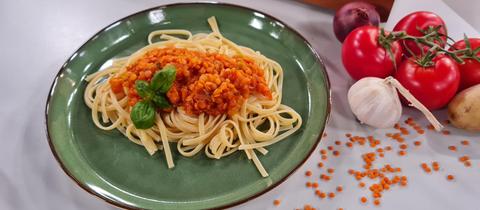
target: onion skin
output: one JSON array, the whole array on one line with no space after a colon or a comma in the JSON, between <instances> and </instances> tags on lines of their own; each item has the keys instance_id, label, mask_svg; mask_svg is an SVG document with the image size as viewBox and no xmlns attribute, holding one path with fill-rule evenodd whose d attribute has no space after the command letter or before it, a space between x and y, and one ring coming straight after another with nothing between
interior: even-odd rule
<instances>
[{"instance_id":1,"label":"onion skin","mask_svg":"<svg viewBox=\"0 0 480 210\"><path fill-rule=\"evenodd\" d=\"M350 32L356 28L361 26L368 25L378 26L380 22L380 17L378 13L375 9L374 5L364 2L353 2L346 4L337 11L334 18L333 23L333 27L336 38L342 43L346 37Z\"/></svg>"}]
</instances>

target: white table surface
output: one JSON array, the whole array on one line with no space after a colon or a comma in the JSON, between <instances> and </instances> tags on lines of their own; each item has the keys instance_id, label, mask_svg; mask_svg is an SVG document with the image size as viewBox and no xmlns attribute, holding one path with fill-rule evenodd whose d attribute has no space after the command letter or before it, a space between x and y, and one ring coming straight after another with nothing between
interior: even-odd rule
<instances>
[{"instance_id":1,"label":"white table surface","mask_svg":"<svg viewBox=\"0 0 480 210\"><path fill-rule=\"evenodd\" d=\"M58 209L116 209L110 205L77 187L62 171L51 153L46 140L44 112L46 98L51 83L59 68L78 47L99 30L116 20L135 12L158 5L177 1L130 0L74 1L50 0L36 1L30 0L1 0L0 5L0 60L1 66L0 89L1 104L0 115L0 135L2 143L0 147L0 210L14 209L18 210L29 209L43 210ZM364 135L370 133L378 136L383 135L386 131L373 130L357 124L346 103L346 90L352 82L346 74L341 63L340 52L341 45L335 38L332 31L332 12L291 1L253 0L238 0L229 2L258 9L279 18L296 29L306 37L324 59L331 79L334 106L330 122L327 129L328 137L322 141L314 154L303 166L286 181L271 191L233 209L290 209L303 207L306 203L322 209L370 209L373 205L362 205L359 201L360 197L369 193L356 187L356 181L345 172L350 168L359 169L361 163L360 155L369 148L340 149L342 156L330 159L327 165L334 166L336 170L333 180L327 183L321 182L320 188L325 191L333 191L338 184L344 185L344 192L339 194L332 200L327 199L322 201L315 196L311 189L304 187L307 179L304 175L305 170L311 169L317 178L320 172L316 165L320 159L318 152L319 148L325 148L337 139L342 139L345 132ZM478 159L480 158L480 139L477 134L468 134L449 128L454 133L449 138L430 132L418 139L424 139L422 148L409 151L407 157L399 158L395 155L387 155L383 161L401 166L404 172L409 178L409 186L404 188L396 188L384 194L381 206L375 209L445 209L480 209L480 168ZM419 166L420 161L439 161L442 168L439 173L428 175L422 172ZM456 155L445 148L465 138L470 139L472 145L467 148L457 146L461 149ZM469 154L472 159L473 168L465 168L456 159L461 154ZM418 119L422 119L415 110L407 110L405 116L412 116ZM445 177L448 172L456 175L456 182L447 182ZM275 208L271 202L275 199L281 199L281 205ZM478 18L479 15L463 15L462 17ZM470 11L469 4L459 11ZM435 112L445 120L444 112ZM478 19L472 24L478 28ZM421 124L426 124L425 120L420 120Z\"/></svg>"}]
</instances>

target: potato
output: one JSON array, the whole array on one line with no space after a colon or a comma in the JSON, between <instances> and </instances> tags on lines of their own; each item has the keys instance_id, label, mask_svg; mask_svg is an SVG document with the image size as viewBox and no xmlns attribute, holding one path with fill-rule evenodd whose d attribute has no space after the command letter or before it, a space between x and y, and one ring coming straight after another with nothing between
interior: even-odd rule
<instances>
[{"instance_id":1,"label":"potato","mask_svg":"<svg viewBox=\"0 0 480 210\"><path fill-rule=\"evenodd\" d=\"M455 96L448 106L448 115L449 119L454 126L463 129L471 131L480 131L480 84L479 84L464 90Z\"/></svg>"}]
</instances>

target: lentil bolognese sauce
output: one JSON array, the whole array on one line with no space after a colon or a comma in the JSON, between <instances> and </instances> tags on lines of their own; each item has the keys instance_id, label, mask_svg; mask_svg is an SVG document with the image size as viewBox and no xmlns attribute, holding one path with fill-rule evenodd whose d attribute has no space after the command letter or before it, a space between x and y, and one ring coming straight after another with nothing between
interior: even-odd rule
<instances>
[{"instance_id":1,"label":"lentil bolognese sauce","mask_svg":"<svg viewBox=\"0 0 480 210\"><path fill-rule=\"evenodd\" d=\"M278 63L249 48L237 45L224 37L220 32L215 18L211 17L208 21L212 30L209 34L201 33L192 35L188 30L160 30L151 32L148 37L149 44L128 57L115 59L110 67L92 74L85 79L88 83L84 95L84 101L91 110L92 120L98 128L105 130L119 129L131 142L144 146L150 156L159 150L163 150L169 168L174 167L169 141L176 143L177 150L182 156L191 157L203 151L208 158L220 159L237 151L242 151L254 164L263 177L269 176L257 156L258 153L265 155L268 151L266 147L284 139L299 129L302 124L301 116L294 109L282 104L283 69ZM161 41L153 42L154 37L160 38Z\"/></svg>"},{"instance_id":2,"label":"lentil bolognese sauce","mask_svg":"<svg viewBox=\"0 0 480 210\"><path fill-rule=\"evenodd\" d=\"M129 105L133 106L141 99L136 91L134 85L136 80L143 80L150 81L154 73L160 65L162 67L168 64L173 64L176 68L176 78L174 84L167 93L167 97L173 105L183 107L188 114L197 115L201 113L205 113L211 115L227 114L231 116L236 113L247 98L252 94L259 94L269 99L272 99L272 95L267 85L262 71L252 59L242 56L229 57L218 53L203 53L186 49L170 48L156 49L149 51L142 57L134 63L126 68L126 71L110 80L110 84L114 93L121 93L124 87L128 88Z\"/></svg>"}]
</instances>

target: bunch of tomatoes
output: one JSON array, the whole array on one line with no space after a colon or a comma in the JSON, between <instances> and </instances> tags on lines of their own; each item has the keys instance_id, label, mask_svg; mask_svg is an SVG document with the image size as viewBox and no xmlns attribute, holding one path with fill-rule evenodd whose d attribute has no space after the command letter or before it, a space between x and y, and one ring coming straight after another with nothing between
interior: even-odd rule
<instances>
[{"instance_id":1,"label":"bunch of tomatoes","mask_svg":"<svg viewBox=\"0 0 480 210\"><path fill-rule=\"evenodd\" d=\"M342 61L345 68L351 77L356 80L366 77L374 77L385 78L392 75L424 105L431 110L440 109L447 105L458 91L480 83L480 38L467 38L454 42L448 37L447 28L442 18L432 12L419 11L407 15L397 23L392 31L386 31L374 25L368 24L354 28L343 40L342 51Z\"/></svg>"}]
</instances>

